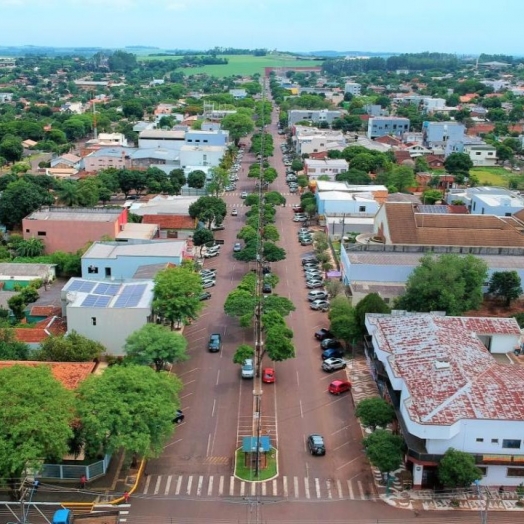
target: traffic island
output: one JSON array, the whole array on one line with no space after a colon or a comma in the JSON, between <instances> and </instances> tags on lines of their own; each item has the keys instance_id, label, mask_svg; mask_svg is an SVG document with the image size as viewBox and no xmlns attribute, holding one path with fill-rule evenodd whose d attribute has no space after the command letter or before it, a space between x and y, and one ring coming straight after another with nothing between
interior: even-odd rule
<instances>
[{"instance_id":1,"label":"traffic island","mask_svg":"<svg viewBox=\"0 0 524 524\"><path fill-rule=\"evenodd\" d=\"M244 481L255 482L266 481L278 477L278 454L277 450L269 445L269 437L260 437L260 444L264 438L265 446L261 445L259 452L253 451L249 443L245 443L242 447L237 449L235 455L235 465L234 476ZM249 440L251 437L245 437L244 440Z\"/></svg>"}]
</instances>

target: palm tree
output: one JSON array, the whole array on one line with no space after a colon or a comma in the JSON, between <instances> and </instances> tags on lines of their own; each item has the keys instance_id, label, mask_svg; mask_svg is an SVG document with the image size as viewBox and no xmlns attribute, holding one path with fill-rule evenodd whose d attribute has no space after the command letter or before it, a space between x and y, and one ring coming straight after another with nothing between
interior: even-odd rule
<instances>
[{"instance_id":1,"label":"palm tree","mask_svg":"<svg viewBox=\"0 0 524 524\"><path fill-rule=\"evenodd\" d=\"M70 207L74 207L78 205L80 200L79 189L78 184L74 182L69 181L65 181L60 184L57 193L58 201L66 206Z\"/></svg>"},{"instance_id":2,"label":"palm tree","mask_svg":"<svg viewBox=\"0 0 524 524\"><path fill-rule=\"evenodd\" d=\"M16 249L17 255L21 257L29 257L33 258L42 255L44 251L44 245L42 240L37 238L30 238L26 240L22 240L18 245Z\"/></svg>"}]
</instances>

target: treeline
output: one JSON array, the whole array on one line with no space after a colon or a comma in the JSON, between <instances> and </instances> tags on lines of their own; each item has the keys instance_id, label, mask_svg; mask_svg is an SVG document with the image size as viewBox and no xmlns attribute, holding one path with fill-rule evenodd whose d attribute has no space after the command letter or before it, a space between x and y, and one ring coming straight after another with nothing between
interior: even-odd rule
<instances>
[{"instance_id":1,"label":"treeline","mask_svg":"<svg viewBox=\"0 0 524 524\"><path fill-rule=\"evenodd\" d=\"M241 49L226 47L216 47L212 49L204 51L173 49L166 50L166 54L155 54L149 56L170 56L174 55L179 56L188 56L197 54L200 55L245 55L264 56L268 53L267 49Z\"/></svg>"},{"instance_id":2,"label":"treeline","mask_svg":"<svg viewBox=\"0 0 524 524\"><path fill-rule=\"evenodd\" d=\"M198 67L206 65L224 65L228 64L228 58L221 58L214 55L203 55L199 56L193 55L187 55L183 57L183 58L171 61L169 62L175 67ZM155 53L148 56L155 57L164 57L175 56L168 53Z\"/></svg>"},{"instance_id":3,"label":"treeline","mask_svg":"<svg viewBox=\"0 0 524 524\"><path fill-rule=\"evenodd\" d=\"M335 75L349 75L359 73L365 73L373 71L394 71L400 69L406 69L412 71L434 70L451 72L456 70L461 66L461 62L456 55L441 53L427 53L395 55L387 58L375 57L367 59L357 59L353 60L339 59L333 59L325 61L323 65L323 72Z\"/></svg>"}]
</instances>

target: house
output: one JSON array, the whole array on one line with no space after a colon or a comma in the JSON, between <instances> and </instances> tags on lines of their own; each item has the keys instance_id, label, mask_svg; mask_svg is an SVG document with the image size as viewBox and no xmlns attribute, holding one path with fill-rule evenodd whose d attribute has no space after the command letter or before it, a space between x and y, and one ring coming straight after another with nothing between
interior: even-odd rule
<instances>
[{"instance_id":1,"label":"house","mask_svg":"<svg viewBox=\"0 0 524 524\"><path fill-rule=\"evenodd\" d=\"M13 93L1 92L0 95L0 104L11 102L13 98Z\"/></svg>"},{"instance_id":2,"label":"house","mask_svg":"<svg viewBox=\"0 0 524 524\"><path fill-rule=\"evenodd\" d=\"M33 324L28 324L28 327L13 328L14 337L16 341L25 343L32 349L39 349L42 343L50 336L56 336L65 335L67 331L67 327L63 318L54 315Z\"/></svg>"},{"instance_id":3,"label":"house","mask_svg":"<svg viewBox=\"0 0 524 524\"><path fill-rule=\"evenodd\" d=\"M371 139L386 135L402 136L403 133L409 131L410 121L408 118L400 117L387 117L373 117L368 120L367 138Z\"/></svg>"},{"instance_id":4,"label":"house","mask_svg":"<svg viewBox=\"0 0 524 524\"><path fill-rule=\"evenodd\" d=\"M446 148L447 143L452 144L463 141L465 136L465 125L453 121L445 122L436 122L424 121L422 126L423 134L423 145L431 150L436 147L441 148Z\"/></svg>"},{"instance_id":5,"label":"house","mask_svg":"<svg viewBox=\"0 0 524 524\"><path fill-rule=\"evenodd\" d=\"M444 167L444 162L445 160L443 156L435 155L433 154L424 155L429 167L432 169L443 169Z\"/></svg>"},{"instance_id":6,"label":"house","mask_svg":"<svg viewBox=\"0 0 524 524\"><path fill-rule=\"evenodd\" d=\"M88 149L90 148L111 147L127 147L128 144L127 139L122 133L99 133L97 137L87 141L84 146Z\"/></svg>"},{"instance_id":7,"label":"house","mask_svg":"<svg viewBox=\"0 0 524 524\"><path fill-rule=\"evenodd\" d=\"M201 166L209 166L214 167L219 165L226 151L226 146L198 145L183 145L180 149L180 166L183 168L187 166L192 166L196 167Z\"/></svg>"},{"instance_id":8,"label":"house","mask_svg":"<svg viewBox=\"0 0 524 524\"><path fill-rule=\"evenodd\" d=\"M81 168L82 158L73 154L66 153L54 158L50 162L50 167L53 168L66 168L64 169L72 168L77 170Z\"/></svg>"},{"instance_id":9,"label":"house","mask_svg":"<svg viewBox=\"0 0 524 524\"><path fill-rule=\"evenodd\" d=\"M43 282L49 283L55 280L56 276L56 264L43 264L21 263L0 263L0 289L3 291L10 291L14 290L15 286L25 287L35 281L39 280Z\"/></svg>"},{"instance_id":10,"label":"house","mask_svg":"<svg viewBox=\"0 0 524 524\"><path fill-rule=\"evenodd\" d=\"M56 251L73 252L85 247L87 243L99 240L103 237L116 238L123 229L127 222L127 209L101 208L56 208L51 207L38 209L22 220L23 239L38 238L43 241L46 253L52 253Z\"/></svg>"},{"instance_id":11,"label":"house","mask_svg":"<svg viewBox=\"0 0 524 524\"><path fill-rule=\"evenodd\" d=\"M474 187L451 189L446 196L446 202L450 204L454 201L462 201L467 207L470 213L476 215L494 215L502 217L508 217L516 213L516 218L520 219L524 218L517 213L524 208L524 198L519 194L508 189L494 186L478 186Z\"/></svg>"},{"instance_id":12,"label":"house","mask_svg":"<svg viewBox=\"0 0 524 524\"><path fill-rule=\"evenodd\" d=\"M292 126L298 122L303 121L309 121L314 124L318 124L324 122L331 125L334 120L342 116L342 112L338 110L333 110L323 109L321 110L290 110L288 113L288 127Z\"/></svg>"},{"instance_id":13,"label":"house","mask_svg":"<svg viewBox=\"0 0 524 524\"><path fill-rule=\"evenodd\" d=\"M135 148L121 147L104 147L87 154L83 159L83 163L85 171L90 172L97 172L109 168L122 169L131 167L131 156L136 150Z\"/></svg>"},{"instance_id":14,"label":"house","mask_svg":"<svg viewBox=\"0 0 524 524\"><path fill-rule=\"evenodd\" d=\"M327 176L329 179L334 181L336 175L340 173L348 171L348 162L344 159L329 159L321 160L306 158L304 162L304 172L310 181L318 179L321 176Z\"/></svg>"},{"instance_id":15,"label":"house","mask_svg":"<svg viewBox=\"0 0 524 524\"><path fill-rule=\"evenodd\" d=\"M474 166L495 166L498 161L496 148L493 146L484 143L482 144L464 144L463 148L463 152L468 154L472 161Z\"/></svg>"},{"instance_id":16,"label":"house","mask_svg":"<svg viewBox=\"0 0 524 524\"><path fill-rule=\"evenodd\" d=\"M96 280L106 279L122 281L133 277L139 267L151 264L165 264L180 265L186 252L186 241L147 241L139 243L125 244L118 242L96 242L91 245L83 256L81 262L82 278Z\"/></svg>"},{"instance_id":17,"label":"house","mask_svg":"<svg viewBox=\"0 0 524 524\"><path fill-rule=\"evenodd\" d=\"M371 372L384 396L393 404L407 449L406 456L407 466L412 472L414 489L433 487L437 482L438 463L448 449L453 448L471 454L482 473L480 484L488 486L516 486L521 483L524 472L521 465L524 458L520 453L524 446L522 435L524 428L524 370L523 366L499 363L493 356L511 353L519 345L520 328L513 318L446 317L441 315L422 313L411 314L398 311L391 315L367 314L365 323L370 338L365 347Z\"/></svg>"},{"instance_id":18,"label":"house","mask_svg":"<svg viewBox=\"0 0 524 524\"><path fill-rule=\"evenodd\" d=\"M29 149L34 147L39 143L35 141L30 139L25 139L27 140L22 141L22 146L27 149Z\"/></svg>"},{"instance_id":19,"label":"house","mask_svg":"<svg viewBox=\"0 0 524 524\"><path fill-rule=\"evenodd\" d=\"M383 108L382 107L382 106L375 104L366 104L363 108L370 117L376 117L387 116L389 111Z\"/></svg>"},{"instance_id":20,"label":"house","mask_svg":"<svg viewBox=\"0 0 524 524\"><path fill-rule=\"evenodd\" d=\"M344 93L348 93L354 96L360 96L361 94L361 84L354 82L346 82L345 85L344 89Z\"/></svg>"},{"instance_id":21,"label":"house","mask_svg":"<svg viewBox=\"0 0 524 524\"><path fill-rule=\"evenodd\" d=\"M147 323L151 321L154 282L150 281L127 283L110 283L106 281L101 281L71 278L61 291L63 317L67 317L68 331L73 330L82 335L98 342L106 347L109 355L120 356L124 355L124 348L126 340L132 333Z\"/></svg>"},{"instance_id":22,"label":"house","mask_svg":"<svg viewBox=\"0 0 524 524\"><path fill-rule=\"evenodd\" d=\"M244 89L234 88L236 89L230 89L228 93L236 100L241 100L247 97L247 91Z\"/></svg>"},{"instance_id":23,"label":"house","mask_svg":"<svg viewBox=\"0 0 524 524\"><path fill-rule=\"evenodd\" d=\"M193 234L196 226L196 221L188 215L164 214L144 214L142 217L142 224L157 224L159 228L160 232L159 231L160 238L175 238L186 239Z\"/></svg>"},{"instance_id":24,"label":"house","mask_svg":"<svg viewBox=\"0 0 524 524\"><path fill-rule=\"evenodd\" d=\"M293 129L293 135L292 140L294 144L295 150L298 155L310 154L327 151L332 149L341 150L346 147L346 139L343 133L339 131L327 130L322 130L315 127L309 127L297 125Z\"/></svg>"}]
</instances>

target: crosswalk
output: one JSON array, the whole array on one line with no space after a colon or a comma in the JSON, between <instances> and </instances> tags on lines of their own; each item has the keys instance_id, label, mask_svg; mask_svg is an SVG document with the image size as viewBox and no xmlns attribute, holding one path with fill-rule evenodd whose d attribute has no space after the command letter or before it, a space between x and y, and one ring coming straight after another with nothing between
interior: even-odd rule
<instances>
[{"instance_id":1,"label":"crosswalk","mask_svg":"<svg viewBox=\"0 0 524 524\"><path fill-rule=\"evenodd\" d=\"M226 192L221 196L232 196L239 197L241 196L241 192ZM293 195L292 193L288 192L281 192L280 194L285 197L288 196L288 197ZM296 194L297 193L293 194L296 195Z\"/></svg>"},{"instance_id":2,"label":"crosswalk","mask_svg":"<svg viewBox=\"0 0 524 524\"><path fill-rule=\"evenodd\" d=\"M248 497L258 496L290 499L313 500L378 500L373 482L368 482L352 479L346 480L318 478L311 477L283 476L263 482L249 482L243 481L233 476L221 475L148 475L139 492L142 496L193 498Z\"/></svg>"}]
</instances>

